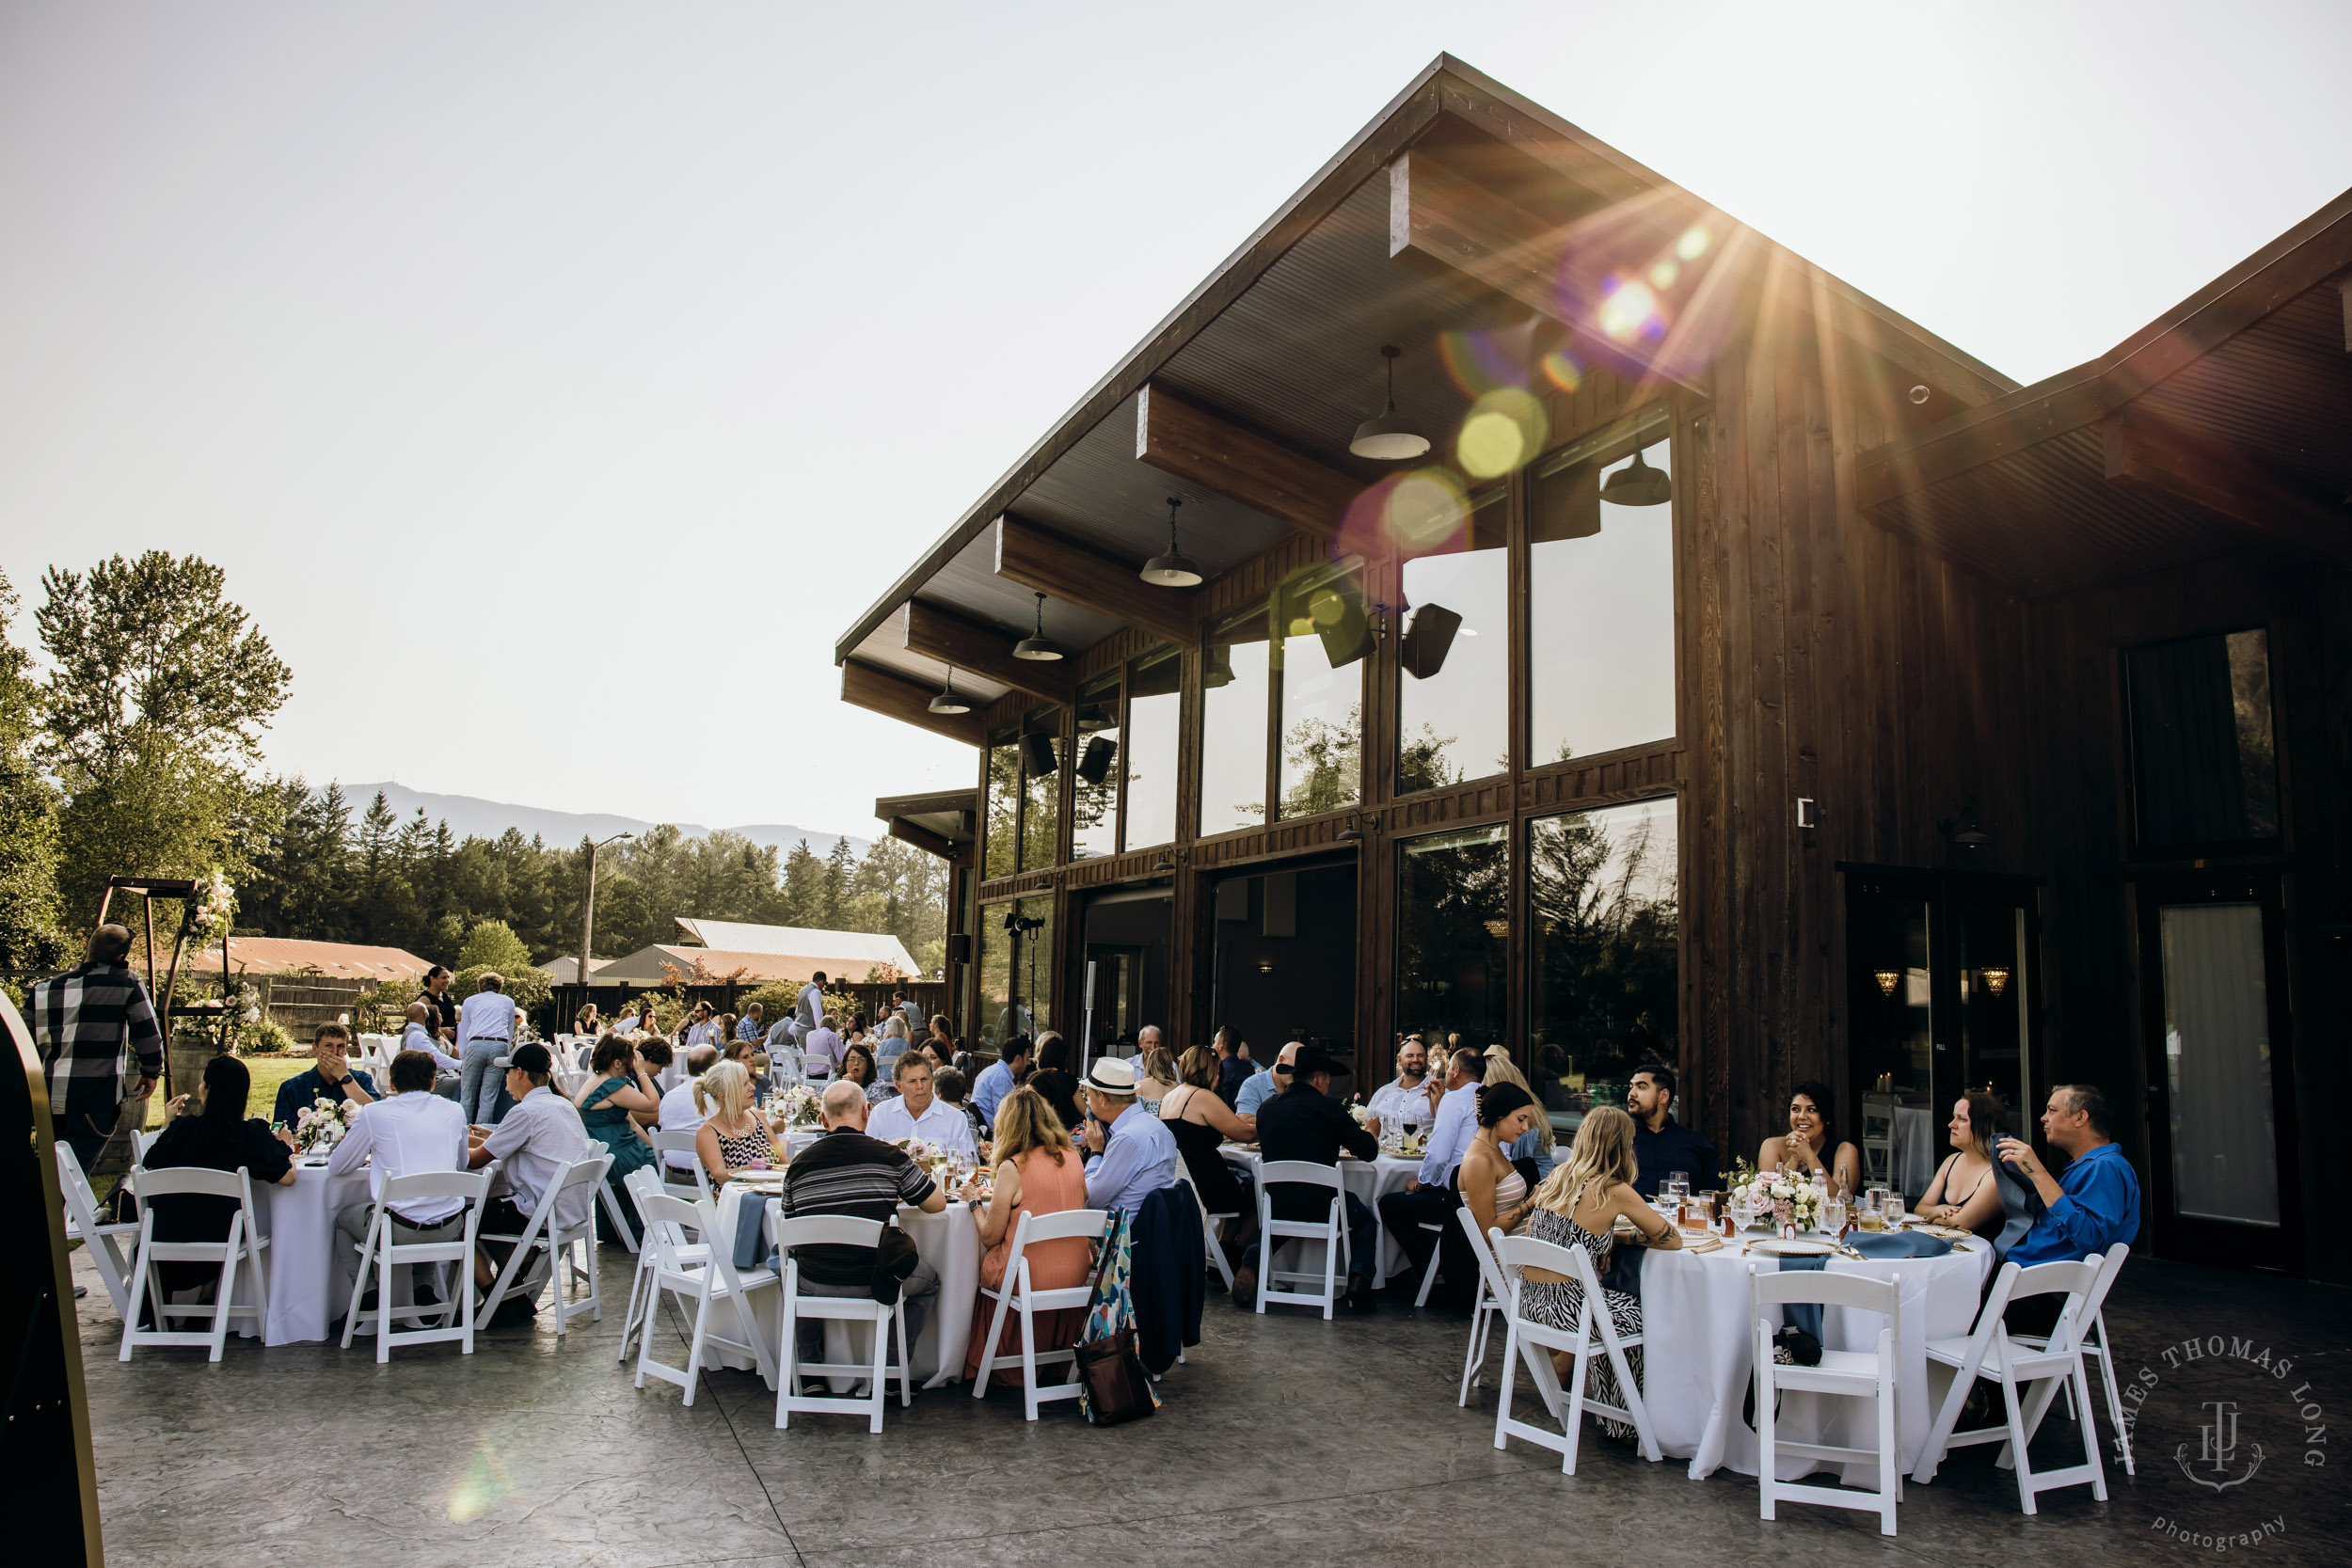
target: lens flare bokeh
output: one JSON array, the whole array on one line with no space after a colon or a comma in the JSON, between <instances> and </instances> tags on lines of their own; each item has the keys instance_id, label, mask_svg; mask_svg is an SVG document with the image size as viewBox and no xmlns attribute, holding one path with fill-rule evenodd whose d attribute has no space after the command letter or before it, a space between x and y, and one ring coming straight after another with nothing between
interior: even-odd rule
<instances>
[{"instance_id":1,"label":"lens flare bokeh","mask_svg":"<svg viewBox=\"0 0 2352 1568\"><path fill-rule=\"evenodd\" d=\"M1632 378L1689 376L1710 361L1730 329L1734 293L1724 262L1740 247L1724 240L1730 229L1712 215L1696 222L1679 221L1639 198L1597 213L1572 225L1565 234L1553 289L1559 317L1581 331L1580 348L1592 356L1576 369L1584 372L1597 361L1615 373ZM1559 385L1548 363L1545 375Z\"/></svg>"},{"instance_id":2,"label":"lens flare bokeh","mask_svg":"<svg viewBox=\"0 0 2352 1568\"><path fill-rule=\"evenodd\" d=\"M1465 418L1456 440L1455 456L1459 468L1473 479L1493 479L1518 469L1541 452L1549 434L1549 421L1539 398L1518 387L1503 387L1481 396Z\"/></svg>"}]
</instances>

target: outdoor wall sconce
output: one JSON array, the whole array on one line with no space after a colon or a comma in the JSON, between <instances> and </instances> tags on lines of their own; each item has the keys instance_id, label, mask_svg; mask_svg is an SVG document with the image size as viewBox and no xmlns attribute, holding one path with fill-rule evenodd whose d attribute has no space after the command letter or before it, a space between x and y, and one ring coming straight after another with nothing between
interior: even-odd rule
<instances>
[{"instance_id":1,"label":"outdoor wall sconce","mask_svg":"<svg viewBox=\"0 0 2352 1568\"><path fill-rule=\"evenodd\" d=\"M1048 596L1044 592L1037 592L1036 629L1033 635L1017 642L1012 651L1015 658L1034 661L1058 661L1064 657L1063 651L1043 635L1041 622L1042 606Z\"/></svg>"},{"instance_id":2,"label":"outdoor wall sconce","mask_svg":"<svg viewBox=\"0 0 2352 1568\"><path fill-rule=\"evenodd\" d=\"M1984 966L1979 972L1986 988L1994 999L2002 996L2010 980L2011 972L2010 968L2003 966Z\"/></svg>"},{"instance_id":3,"label":"outdoor wall sconce","mask_svg":"<svg viewBox=\"0 0 2352 1568\"><path fill-rule=\"evenodd\" d=\"M1164 874L1172 873L1177 869L1174 862L1166 853L1162 853L1155 859L1151 870L1156 874Z\"/></svg>"},{"instance_id":4,"label":"outdoor wall sconce","mask_svg":"<svg viewBox=\"0 0 2352 1568\"><path fill-rule=\"evenodd\" d=\"M1394 365L1402 351L1394 345L1384 345L1379 351L1387 362L1387 395L1384 412L1363 421L1355 432L1348 448L1354 455L1382 461L1400 461L1421 456L1430 450L1431 441L1412 427L1411 421L1397 412L1393 393Z\"/></svg>"},{"instance_id":5,"label":"outdoor wall sconce","mask_svg":"<svg viewBox=\"0 0 2352 1568\"><path fill-rule=\"evenodd\" d=\"M1182 553L1178 546L1176 521L1177 510L1183 503L1181 498L1171 496L1166 499L1169 507L1170 541L1168 550L1147 561L1139 574L1144 581L1157 586L1182 588L1196 586L1203 580L1202 574L1193 561Z\"/></svg>"},{"instance_id":6,"label":"outdoor wall sconce","mask_svg":"<svg viewBox=\"0 0 2352 1568\"><path fill-rule=\"evenodd\" d=\"M1874 978L1883 996L1891 998L1903 977L1902 971L1895 969L1883 968L1873 971Z\"/></svg>"},{"instance_id":7,"label":"outdoor wall sconce","mask_svg":"<svg viewBox=\"0 0 2352 1568\"><path fill-rule=\"evenodd\" d=\"M960 715L971 712L971 704L952 688L953 667L950 663L941 692L932 698L928 705L929 712L945 715Z\"/></svg>"},{"instance_id":8,"label":"outdoor wall sconce","mask_svg":"<svg viewBox=\"0 0 2352 1568\"><path fill-rule=\"evenodd\" d=\"M1271 960L1262 959L1257 965L1258 972L1262 974L1271 974L1275 968Z\"/></svg>"},{"instance_id":9,"label":"outdoor wall sconce","mask_svg":"<svg viewBox=\"0 0 2352 1568\"><path fill-rule=\"evenodd\" d=\"M1650 506L1666 503L1672 496L1670 478L1664 471L1649 467L1641 452L1637 451L1630 464L1611 474L1600 489L1600 499L1607 503L1623 506Z\"/></svg>"}]
</instances>

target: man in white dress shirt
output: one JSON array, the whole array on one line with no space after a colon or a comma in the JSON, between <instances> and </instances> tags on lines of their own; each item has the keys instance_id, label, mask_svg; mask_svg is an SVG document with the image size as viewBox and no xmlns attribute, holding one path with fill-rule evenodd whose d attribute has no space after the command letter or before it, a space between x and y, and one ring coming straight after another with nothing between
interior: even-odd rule
<instances>
[{"instance_id":1,"label":"man in white dress shirt","mask_svg":"<svg viewBox=\"0 0 2352 1568\"><path fill-rule=\"evenodd\" d=\"M1378 1204L1382 1226L1411 1259L1407 1277L1418 1279L1443 1237L1459 1227L1452 1212L1460 1203L1452 1180L1476 1132L1476 1097L1486 1063L1482 1053L1466 1047L1454 1053L1423 1162L1406 1189L1386 1194ZM1449 1298L1466 1291L1475 1281L1446 1277ZM1425 1223L1440 1227L1437 1235L1420 1228Z\"/></svg>"},{"instance_id":2,"label":"man in white dress shirt","mask_svg":"<svg viewBox=\"0 0 2352 1568\"><path fill-rule=\"evenodd\" d=\"M361 1107L327 1163L330 1179L367 1170L372 1199L345 1205L337 1212L336 1227L351 1243L337 1245L337 1263L347 1280L357 1275L358 1245L365 1240L372 1218L373 1202L391 1177L466 1170L469 1157L467 1117L454 1101L433 1093L436 1072L433 1055L422 1050L405 1049L395 1055L389 1075L392 1095ZM453 1196L421 1200L389 1212L390 1243L404 1246L461 1238L463 1201ZM426 1021L415 1017L429 1010L421 1004L411 1006L410 1034L433 1038ZM436 1300L428 1287L412 1298L422 1305Z\"/></svg>"},{"instance_id":3,"label":"man in white dress shirt","mask_svg":"<svg viewBox=\"0 0 2352 1568\"><path fill-rule=\"evenodd\" d=\"M686 1075L663 1094L659 1105L658 1131L697 1132L707 1116L694 1105L693 1081L716 1064L720 1054L715 1047L701 1044L686 1053ZM673 1171L691 1174L697 1157L691 1151L667 1150L663 1155L664 1164Z\"/></svg>"},{"instance_id":4,"label":"man in white dress shirt","mask_svg":"<svg viewBox=\"0 0 2352 1568\"><path fill-rule=\"evenodd\" d=\"M1396 1053L1397 1078L1376 1089L1369 1101L1367 1128L1377 1135L1392 1124L1414 1123L1425 1126L1434 1119L1438 1099L1443 1086L1430 1078L1428 1053L1419 1036L1407 1036Z\"/></svg>"},{"instance_id":5,"label":"man in white dress shirt","mask_svg":"<svg viewBox=\"0 0 2352 1568\"><path fill-rule=\"evenodd\" d=\"M909 1052L897 1058L894 1080L899 1095L871 1108L866 1132L871 1137L891 1143L903 1138L918 1138L969 1159L977 1159L977 1145L968 1117L934 1097L933 1069L927 1056Z\"/></svg>"}]
</instances>

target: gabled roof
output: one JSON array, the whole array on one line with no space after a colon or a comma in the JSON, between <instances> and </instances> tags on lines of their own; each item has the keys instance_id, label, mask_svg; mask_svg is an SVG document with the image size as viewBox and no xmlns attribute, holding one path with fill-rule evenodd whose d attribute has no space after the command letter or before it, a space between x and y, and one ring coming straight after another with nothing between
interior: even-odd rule
<instances>
[{"instance_id":1,"label":"gabled roof","mask_svg":"<svg viewBox=\"0 0 2352 1568\"><path fill-rule=\"evenodd\" d=\"M691 942L707 948L740 953L815 957L820 965L829 961L846 967L869 965L888 963L913 974L914 964L901 942L894 935L786 927L675 916L675 924Z\"/></svg>"},{"instance_id":2,"label":"gabled roof","mask_svg":"<svg viewBox=\"0 0 2352 1568\"><path fill-rule=\"evenodd\" d=\"M421 979L430 966L427 960L395 947L276 938L233 936L228 939L229 961L232 973L241 970L257 974L314 973L331 977L387 980ZM214 943L189 949L184 961L193 969L217 972L221 966L220 948Z\"/></svg>"},{"instance_id":3,"label":"gabled roof","mask_svg":"<svg viewBox=\"0 0 2352 1568\"><path fill-rule=\"evenodd\" d=\"M719 980L736 974L748 983L763 983L774 980L806 981L816 971L824 971L830 979L862 983L870 968L892 968L902 977L917 976L914 961L896 938L880 938L895 950L896 958L850 958L833 953L779 954L658 943L597 968L592 976L591 986L628 984L649 986L670 983L673 970L691 977L697 965Z\"/></svg>"}]
</instances>

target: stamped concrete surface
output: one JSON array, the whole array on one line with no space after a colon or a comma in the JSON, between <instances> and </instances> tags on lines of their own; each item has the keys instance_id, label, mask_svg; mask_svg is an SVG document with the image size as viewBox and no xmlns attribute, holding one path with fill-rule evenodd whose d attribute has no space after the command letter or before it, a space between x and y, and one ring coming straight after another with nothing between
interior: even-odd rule
<instances>
[{"instance_id":1,"label":"stamped concrete surface","mask_svg":"<svg viewBox=\"0 0 2352 1568\"><path fill-rule=\"evenodd\" d=\"M2126 1376L2144 1387L2134 1479L2111 1464L2106 1504L2081 1486L2044 1496L2029 1520L1989 1446L1962 1451L1929 1486L1910 1485L1894 1541L1862 1513L1785 1504L1775 1524L1758 1520L1754 1481L1726 1471L1692 1483L1678 1461L1654 1465L1588 1433L1575 1478L1561 1476L1556 1455L1521 1444L1493 1448L1494 1366L1468 1410L1454 1404L1468 1321L1390 1296L1376 1316L1245 1315L1213 1297L1202 1345L1163 1383L1160 1414L1130 1428L1094 1431L1066 1402L1025 1424L1017 1394L951 1386L891 1407L880 1437L850 1418L803 1417L779 1433L771 1395L753 1373L709 1375L689 1409L671 1385L638 1389L615 1359L631 1259L603 1248L604 1320L559 1338L544 1325L482 1335L471 1357L448 1345L404 1351L380 1368L370 1346L231 1344L221 1365L179 1349L116 1360L119 1325L93 1272L77 1258L84 1353L108 1560L154 1568L256 1562L469 1568L1025 1563L1044 1560L1221 1565L1361 1562L1692 1564L1867 1562L2005 1565L2201 1562L2224 1556L2316 1567L2352 1561L2352 1459L2331 1433L2352 1411L2352 1291L2151 1260L2129 1265L2107 1311ZM2071 1464L2081 1437L2059 1409L2034 1446L2038 1461ZM683 1355L680 1323L665 1315L671 1360Z\"/></svg>"}]
</instances>

